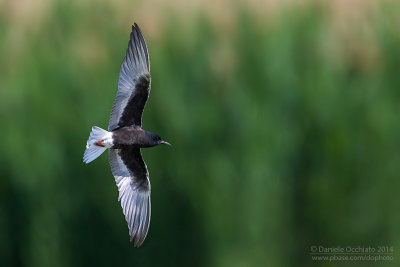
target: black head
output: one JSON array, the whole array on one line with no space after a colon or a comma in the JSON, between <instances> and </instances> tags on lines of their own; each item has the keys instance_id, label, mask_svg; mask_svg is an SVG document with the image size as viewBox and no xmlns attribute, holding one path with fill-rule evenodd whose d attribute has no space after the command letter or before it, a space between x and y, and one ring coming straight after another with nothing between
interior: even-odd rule
<instances>
[{"instance_id":1,"label":"black head","mask_svg":"<svg viewBox=\"0 0 400 267\"><path fill-rule=\"evenodd\" d=\"M170 145L169 143L161 139L161 137L156 134L152 133L151 136L151 145L154 146L159 144L163 144Z\"/></svg>"}]
</instances>

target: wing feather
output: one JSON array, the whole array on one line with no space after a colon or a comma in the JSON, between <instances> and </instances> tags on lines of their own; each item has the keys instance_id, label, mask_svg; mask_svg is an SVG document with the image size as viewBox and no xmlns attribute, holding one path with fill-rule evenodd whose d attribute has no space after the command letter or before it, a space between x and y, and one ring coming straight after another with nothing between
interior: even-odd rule
<instances>
[{"instance_id":1,"label":"wing feather","mask_svg":"<svg viewBox=\"0 0 400 267\"><path fill-rule=\"evenodd\" d=\"M121 149L110 149L109 152L110 164L119 192L119 199L129 229L130 241L134 240L134 245L138 247L142 244L148 232L151 213L150 206L150 183L148 177L148 173L146 165L143 160L139 148L125 148Z\"/></svg>"},{"instance_id":2,"label":"wing feather","mask_svg":"<svg viewBox=\"0 0 400 267\"><path fill-rule=\"evenodd\" d=\"M118 84L118 90L111 113L108 130L111 131L119 127L130 125L137 125L141 126L141 119L144 107L150 92L150 65L147 46L143 36L138 25L136 23L132 26L132 30L128 46L124 60L122 64Z\"/></svg>"}]
</instances>

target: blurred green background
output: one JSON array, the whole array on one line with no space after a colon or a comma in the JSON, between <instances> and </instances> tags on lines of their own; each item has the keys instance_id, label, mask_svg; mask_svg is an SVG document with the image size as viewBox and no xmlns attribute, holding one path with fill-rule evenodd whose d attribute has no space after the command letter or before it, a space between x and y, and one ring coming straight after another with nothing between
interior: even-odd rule
<instances>
[{"instance_id":1,"label":"blurred green background","mask_svg":"<svg viewBox=\"0 0 400 267\"><path fill-rule=\"evenodd\" d=\"M0 0L0 266L338 266L398 266L400 262L400 152L400 60L400 6L392 1L249 1L137 1ZM86 140L93 125L106 128L117 88L118 73L127 47L131 24L135 21L140 25L149 46L152 74L152 92L144 113L144 128L157 133L174 146L143 150L143 155L148 166L152 185L152 215L149 233L142 247L137 249L129 242L128 229L117 198L118 194L106 154L87 166L82 161ZM394 246L394 261L311 261L310 246Z\"/></svg>"}]
</instances>

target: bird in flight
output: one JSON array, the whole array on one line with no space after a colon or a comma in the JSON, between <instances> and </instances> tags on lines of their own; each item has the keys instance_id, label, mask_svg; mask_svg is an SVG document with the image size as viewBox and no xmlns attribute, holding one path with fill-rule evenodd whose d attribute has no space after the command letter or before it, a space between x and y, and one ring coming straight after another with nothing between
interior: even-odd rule
<instances>
[{"instance_id":1,"label":"bird in flight","mask_svg":"<svg viewBox=\"0 0 400 267\"><path fill-rule=\"evenodd\" d=\"M141 155L141 148L152 147L159 144L171 145L156 134L142 129L142 115L144 107L149 96L151 79L150 72L150 65L148 51L144 38L138 25L134 23L125 57L120 72L116 97L110 116L108 131L95 126L93 127L89 137L83 159L85 163L89 163L101 155L105 150L109 148L109 159L112 173L115 179L119 192L119 198L129 229L130 241L134 240L134 244L137 248L142 244L148 232L150 217L150 182L147 167Z\"/></svg>"}]
</instances>

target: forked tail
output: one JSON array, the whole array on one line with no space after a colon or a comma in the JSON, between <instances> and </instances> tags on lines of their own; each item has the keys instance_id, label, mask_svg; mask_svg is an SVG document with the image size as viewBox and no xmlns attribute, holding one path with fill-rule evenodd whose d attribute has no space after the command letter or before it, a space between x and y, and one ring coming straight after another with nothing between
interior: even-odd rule
<instances>
[{"instance_id":1,"label":"forked tail","mask_svg":"<svg viewBox=\"0 0 400 267\"><path fill-rule=\"evenodd\" d=\"M112 140L111 133L99 127L95 126L93 126L89 138L87 142L86 149L84 153L83 161L86 163L90 163L91 162L101 155L106 149L110 147L110 141Z\"/></svg>"}]
</instances>

